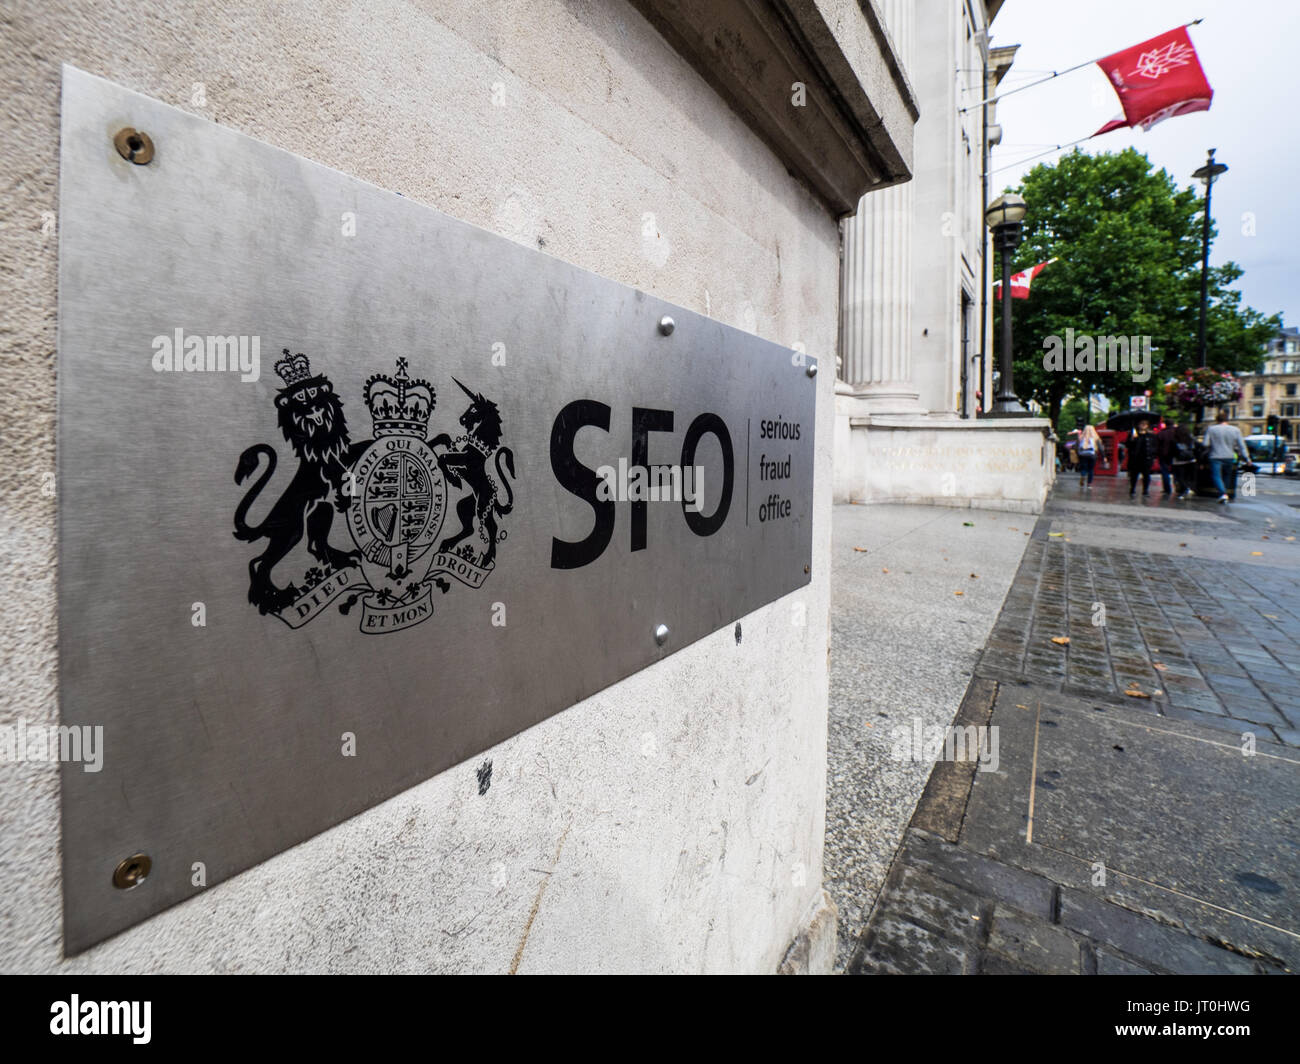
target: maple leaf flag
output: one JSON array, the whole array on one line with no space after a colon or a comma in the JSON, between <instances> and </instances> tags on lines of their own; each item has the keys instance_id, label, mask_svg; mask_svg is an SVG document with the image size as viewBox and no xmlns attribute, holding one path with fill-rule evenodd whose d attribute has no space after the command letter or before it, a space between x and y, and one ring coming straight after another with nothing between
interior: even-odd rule
<instances>
[{"instance_id":1,"label":"maple leaf flag","mask_svg":"<svg viewBox=\"0 0 1300 1064\"><path fill-rule=\"evenodd\" d=\"M1145 132L1166 118L1209 109L1213 95L1185 26L1167 32L1124 50L1097 60L1097 64L1106 75L1119 97L1124 115L1104 125L1094 136L1119 128L1141 126Z\"/></svg>"},{"instance_id":2,"label":"maple leaf flag","mask_svg":"<svg viewBox=\"0 0 1300 1064\"><path fill-rule=\"evenodd\" d=\"M1045 266L1058 260L1054 258L1038 264L1027 270L1012 275L1010 279L1011 299L1028 299L1033 279L1043 270ZM996 289L1000 288L1001 280L993 281L993 287Z\"/></svg>"}]
</instances>

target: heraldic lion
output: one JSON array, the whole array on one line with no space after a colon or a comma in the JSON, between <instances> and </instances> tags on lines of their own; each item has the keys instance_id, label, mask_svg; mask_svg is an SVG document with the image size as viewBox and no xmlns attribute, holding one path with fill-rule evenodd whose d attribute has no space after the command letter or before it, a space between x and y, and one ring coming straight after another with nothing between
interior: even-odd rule
<instances>
[{"instance_id":1,"label":"heraldic lion","mask_svg":"<svg viewBox=\"0 0 1300 1064\"><path fill-rule=\"evenodd\" d=\"M234 514L234 536L243 541L269 540L265 550L249 563L250 582L249 599L263 614L277 612L294 601L298 594L297 586L278 587L271 578L274 567L305 537L308 551L323 565L336 570L359 564L359 551L344 552L331 547L328 541L335 511L346 512L350 501L343 484L350 465L368 444L352 447L341 402L327 376L312 375L307 357L300 353L290 357L288 349L274 367L286 384L275 396L279 427L298 459L298 471L265 517L256 527L246 524L249 509L274 474L277 463L276 451L267 444L252 445L241 454L233 479L240 485L257 469L261 456L268 458L265 469L248 490Z\"/></svg>"}]
</instances>

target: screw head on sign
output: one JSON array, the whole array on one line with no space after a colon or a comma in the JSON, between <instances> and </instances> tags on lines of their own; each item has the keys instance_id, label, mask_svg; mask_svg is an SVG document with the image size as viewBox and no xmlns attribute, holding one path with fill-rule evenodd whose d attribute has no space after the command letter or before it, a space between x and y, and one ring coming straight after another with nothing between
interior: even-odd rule
<instances>
[{"instance_id":1,"label":"screw head on sign","mask_svg":"<svg viewBox=\"0 0 1300 1064\"><path fill-rule=\"evenodd\" d=\"M662 335L667 336L672 334L675 328L675 321L669 316L663 316L660 321L658 328Z\"/></svg>"},{"instance_id":2,"label":"screw head on sign","mask_svg":"<svg viewBox=\"0 0 1300 1064\"><path fill-rule=\"evenodd\" d=\"M808 365L806 369L806 373L809 378L813 378L817 375L818 369L818 365L814 363Z\"/></svg>"},{"instance_id":3,"label":"screw head on sign","mask_svg":"<svg viewBox=\"0 0 1300 1064\"><path fill-rule=\"evenodd\" d=\"M669 634L669 630L667 626L663 624L659 624L654 631L654 636L656 644L660 646L664 646Z\"/></svg>"},{"instance_id":4,"label":"screw head on sign","mask_svg":"<svg viewBox=\"0 0 1300 1064\"><path fill-rule=\"evenodd\" d=\"M124 127L114 137L114 144L119 154L125 159L137 165L147 165L154 156L154 144L148 134L130 127Z\"/></svg>"},{"instance_id":5,"label":"screw head on sign","mask_svg":"<svg viewBox=\"0 0 1300 1064\"><path fill-rule=\"evenodd\" d=\"M137 853L121 861L116 868L113 875L113 885L119 889L128 890L140 885L148 877L153 863L148 855L141 853Z\"/></svg>"}]
</instances>

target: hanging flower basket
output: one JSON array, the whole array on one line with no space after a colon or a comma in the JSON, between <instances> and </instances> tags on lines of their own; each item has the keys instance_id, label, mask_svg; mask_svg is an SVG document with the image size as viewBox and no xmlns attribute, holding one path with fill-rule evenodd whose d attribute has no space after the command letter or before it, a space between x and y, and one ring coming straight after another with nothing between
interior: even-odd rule
<instances>
[{"instance_id":1,"label":"hanging flower basket","mask_svg":"<svg viewBox=\"0 0 1300 1064\"><path fill-rule=\"evenodd\" d=\"M1205 368L1185 370L1183 377L1174 379L1165 385L1165 393L1167 401L1185 410L1198 410L1207 406L1216 406L1240 400L1243 393L1239 382L1231 373Z\"/></svg>"}]
</instances>

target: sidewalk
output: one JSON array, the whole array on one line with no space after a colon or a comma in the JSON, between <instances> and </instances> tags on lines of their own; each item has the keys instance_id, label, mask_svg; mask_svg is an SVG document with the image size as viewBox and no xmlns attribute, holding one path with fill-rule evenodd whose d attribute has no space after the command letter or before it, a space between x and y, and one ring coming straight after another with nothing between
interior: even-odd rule
<instances>
[{"instance_id":1,"label":"sidewalk","mask_svg":"<svg viewBox=\"0 0 1300 1064\"><path fill-rule=\"evenodd\" d=\"M1300 482L1259 477L1256 496L1225 507L1208 500L1181 502L1159 498L1128 500L1127 485L1099 479L1090 493L1063 475L1039 520L961 705L958 722L996 734L998 762L940 761L933 771L848 967L851 972L1283 972L1300 968L1300 856L1296 844L1300 789Z\"/></svg>"},{"instance_id":2,"label":"sidewalk","mask_svg":"<svg viewBox=\"0 0 1300 1064\"><path fill-rule=\"evenodd\" d=\"M953 719L1026 547L1035 519L1032 515L906 505L840 505L833 514L832 638L828 748L828 799L824 881L839 910L836 970L843 970L930 773L931 764L893 759L894 729L920 721L926 726L945 727Z\"/></svg>"}]
</instances>

